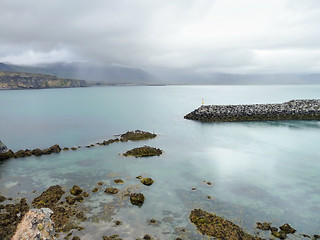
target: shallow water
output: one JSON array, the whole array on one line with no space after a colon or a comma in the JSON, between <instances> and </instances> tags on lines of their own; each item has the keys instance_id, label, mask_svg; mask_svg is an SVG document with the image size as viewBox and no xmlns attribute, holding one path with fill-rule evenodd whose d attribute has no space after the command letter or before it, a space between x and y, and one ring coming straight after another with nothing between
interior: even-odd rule
<instances>
[{"instance_id":1,"label":"shallow water","mask_svg":"<svg viewBox=\"0 0 320 240\"><path fill-rule=\"evenodd\" d=\"M83 239L101 239L102 235L118 234L126 239L142 238L146 232L161 239L174 239L178 236L188 239L205 239L187 219L191 209L200 208L215 213L237 223L251 233L256 233L255 221L270 221L277 227L287 222L297 229L299 233L319 234L320 219L318 214L320 210L320 154L318 150L320 139L320 121L251 122L237 123L201 123L183 119L184 115L198 107L204 98L205 104L275 103L304 98L320 98L320 85L314 86L176 86L154 87L102 87L67 89L0 91L0 133L1 139L7 146L15 151L22 149L45 148L56 143L64 147L81 146L112 138L114 134L119 134L131 130L139 129L157 133L157 138L141 142L116 143L106 146L80 149L47 156L14 159L0 163L0 193L14 198L27 197L30 201L51 185L61 184L66 190L76 183L90 193L98 181L106 181L106 186L117 185L112 182L115 177L125 179L125 184L116 186L122 189L129 187L144 194L147 199L141 208L131 205L127 199L123 201L114 196L108 196L102 191L92 195L82 204L87 213L88 221L81 224L87 229L77 234ZM125 158L119 155L130 148L148 145L164 149L164 155L145 159ZM150 187L141 185L135 177L139 175L153 178L156 182ZM153 218L161 222L156 226L148 225L148 220ZM112 220L121 220L124 224L115 228ZM210 181L212 185L208 185L202 181Z\"/></svg>"}]
</instances>

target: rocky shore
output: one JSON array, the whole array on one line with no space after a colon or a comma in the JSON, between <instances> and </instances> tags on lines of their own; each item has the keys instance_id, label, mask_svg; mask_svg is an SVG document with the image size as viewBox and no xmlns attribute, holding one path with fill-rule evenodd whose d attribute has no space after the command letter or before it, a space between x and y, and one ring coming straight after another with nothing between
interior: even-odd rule
<instances>
[{"instance_id":1,"label":"rocky shore","mask_svg":"<svg viewBox=\"0 0 320 240\"><path fill-rule=\"evenodd\" d=\"M204 105L193 111L185 116L184 118L187 119L205 122L222 122L245 121L258 121L291 120L320 120L320 100L314 99L309 100L305 99L306 100L291 100L291 101L279 104L263 104L241 105Z\"/></svg>"}]
</instances>

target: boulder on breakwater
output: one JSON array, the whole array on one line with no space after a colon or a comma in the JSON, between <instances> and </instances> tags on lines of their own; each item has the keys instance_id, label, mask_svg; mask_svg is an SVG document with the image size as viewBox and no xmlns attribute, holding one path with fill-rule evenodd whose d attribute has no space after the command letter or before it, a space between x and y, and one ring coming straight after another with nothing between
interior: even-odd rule
<instances>
[{"instance_id":1,"label":"boulder on breakwater","mask_svg":"<svg viewBox=\"0 0 320 240\"><path fill-rule=\"evenodd\" d=\"M305 99L303 100L291 100L291 101L279 104L263 104L241 105L204 105L193 111L185 116L184 118L187 119L205 122L221 122L244 121L263 121L286 120L320 120L320 99L313 99L309 100Z\"/></svg>"}]
</instances>

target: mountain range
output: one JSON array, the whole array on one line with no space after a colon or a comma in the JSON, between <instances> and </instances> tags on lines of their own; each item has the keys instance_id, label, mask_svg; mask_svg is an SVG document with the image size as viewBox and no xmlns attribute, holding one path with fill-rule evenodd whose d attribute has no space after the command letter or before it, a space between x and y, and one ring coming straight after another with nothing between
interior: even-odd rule
<instances>
[{"instance_id":1,"label":"mountain range","mask_svg":"<svg viewBox=\"0 0 320 240\"><path fill-rule=\"evenodd\" d=\"M88 84L117 85L122 85L126 84L133 85L150 85L175 84L198 85L212 85L217 84L221 85L252 84L320 84L320 74L316 73L292 73L270 74L239 74L217 73L203 73L195 71L191 69L164 68L156 67L149 67L144 69L118 65L108 65L94 64L83 62L76 62L74 63L55 63L41 64L29 66L25 66L2 63L0 63L0 71L11 72L20 72L53 75L61 78L85 80Z\"/></svg>"}]
</instances>

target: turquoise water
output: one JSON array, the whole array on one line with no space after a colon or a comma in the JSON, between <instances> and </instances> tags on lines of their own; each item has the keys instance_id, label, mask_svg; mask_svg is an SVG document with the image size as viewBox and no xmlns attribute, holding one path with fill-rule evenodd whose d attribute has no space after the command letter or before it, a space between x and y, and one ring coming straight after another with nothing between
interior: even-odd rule
<instances>
[{"instance_id":1,"label":"turquoise water","mask_svg":"<svg viewBox=\"0 0 320 240\"><path fill-rule=\"evenodd\" d=\"M318 149L320 141L320 121L251 122L237 123L201 123L183 119L184 115L200 106L202 98L206 104L230 104L273 103L305 98L320 98L320 85L313 86L180 86L146 87L99 87L72 89L64 89L0 91L0 132L1 140L14 151L21 149L45 148L56 143L63 147L81 146L112 138L116 135L131 130L139 129L157 133L157 138L141 142L116 143L106 146L61 153L47 156L14 159L0 163L0 193L14 198L27 197L30 201L51 185L58 184L67 189L76 183L89 192L95 187L98 181L104 181L110 187L114 178L122 178L127 182L119 187L123 189L129 187L144 194L147 199L141 208L132 205L127 201L119 201L113 196L108 196L101 191L90 196L83 205L90 220L82 224L87 229L77 234L83 239L101 239L102 235L118 234L126 239L135 239L148 233L161 239L174 239L180 235L185 239L205 239L187 219L191 209L200 208L215 213L237 223L251 233L256 233L255 221L270 221L277 227L287 222L297 229L299 233L320 234L320 184L320 153ZM125 158L119 155L130 148L148 145L164 149L164 155L147 159ZM135 177L139 175L153 178L156 182L150 187L141 185ZM151 226L146 222L152 218L159 220L159 226ZM113 220L121 220L124 224L115 228ZM211 187L202 181L212 181ZM191 191L194 186L197 190Z\"/></svg>"}]
</instances>

